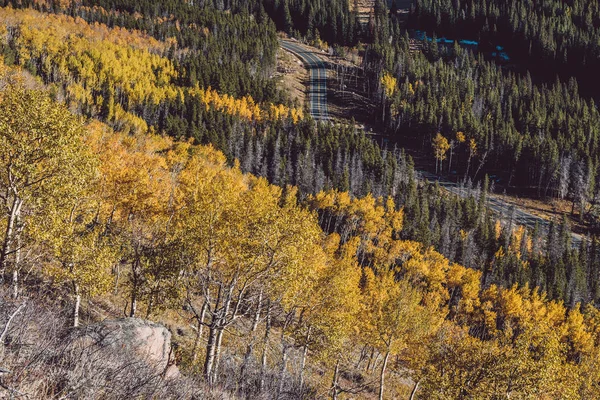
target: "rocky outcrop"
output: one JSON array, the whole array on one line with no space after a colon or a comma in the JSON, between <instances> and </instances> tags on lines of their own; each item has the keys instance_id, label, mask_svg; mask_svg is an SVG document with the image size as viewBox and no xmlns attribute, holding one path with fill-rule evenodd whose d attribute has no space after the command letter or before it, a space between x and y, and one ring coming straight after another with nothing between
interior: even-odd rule
<instances>
[{"instance_id":1,"label":"rocky outcrop","mask_svg":"<svg viewBox=\"0 0 600 400\"><path fill-rule=\"evenodd\" d=\"M167 328L162 325L141 319L131 318L109 320L96 324L87 326L80 331L82 335L80 339L90 346L96 347L98 350L111 352L145 361L149 366L163 372L166 378L175 378L179 376L179 371L173 360L171 344L171 334Z\"/></svg>"}]
</instances>

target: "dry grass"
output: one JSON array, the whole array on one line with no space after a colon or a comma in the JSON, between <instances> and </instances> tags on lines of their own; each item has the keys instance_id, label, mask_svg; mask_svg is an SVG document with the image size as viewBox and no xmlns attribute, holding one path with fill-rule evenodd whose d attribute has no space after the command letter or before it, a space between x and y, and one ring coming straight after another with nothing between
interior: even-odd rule
<instances>
[{"instance_id":1,"label":"dry grass","mask_svg":"<svg viewBox=\"0 0 600 400\"><path fill-rule=\"evenodd\" d=\"M306 87L309 78L308 73L299 59L288 52L280 48L278 52L277 67L277 75L280 85L287 90L291 99L299 105L303 105L306 101Z\"/></svg>"}]
</instances>

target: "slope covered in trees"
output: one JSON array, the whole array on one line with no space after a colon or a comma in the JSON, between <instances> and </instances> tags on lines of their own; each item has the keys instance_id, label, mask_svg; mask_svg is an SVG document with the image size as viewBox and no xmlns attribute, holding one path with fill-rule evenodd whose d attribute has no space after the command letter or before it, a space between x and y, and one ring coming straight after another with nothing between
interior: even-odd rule
<instances>
[{"instance_id":1,"label":"slope covered in trees","mask_svg":"<svg viewBox=\"0 0 600 400\"><path fill-rule=\"evenodd\" d=\"M503 289L494 285L482 288L480 272L451 262L430 247L400 238L406 219L391 198L367 196L358 199L339 191L321 192L300 203L293 187L279 188L227 164L225 156L214 149L152 135L118 134L96 121L85 125L44 93L26 88L12 77L5 81L0 103L2 152L2 227L3 254L2 271L12 277L13 297L26 296L45 280L70 301L71 324L78 325L80 312L94 306L90 301L111 292L114 302L127 304L127 312L180 325L184 333L177 338L177 358L186 373L241 396L279 397L283 392L313 397L320 393L379 393L380 399L406 395L419 382L416 398L515 397L538 396L576 398L596 397L598 393L592 377L598 373L595 361L599 347L598 311L592 307L567 309L526 286ZM61 383L48 378L46 386L33 385L29 374L9 375L4 382L12 388L38 398L50 397ZM23 372L40 365L16 356L20 343L9 340L1 344ZM400 376L409 376L414 383L408 387L401 385ZM29 270L25 277L12 272Z\"/></svg>"},{"instance_id":2,"label":"slope covered in trees","mask_svg":"<svg viewBox=\"0 0 600 400\"><path fill-rule=\"evenodd\" d=\"M477 398L596 398L600 342L598 240L582 241L581 248L572 249L568 223L553 224L547 234L517 227L508 215L500 221L486 210L487 180L463 200L416 179L412 160L400 151L385 151L354 126L318 125L287 101L268 76L274 62L275 28L265 15L284 9L318 10L323 2L260 2L210 1L205 3L108 1L104 2L33 2L33 6L57 15L7 8L0 10L6 22L1 49L7 62L37 75L37 84L51 93L28 89L11 72L2 79L0 105L1 272L14 300L54 291L69 311L58 316L74 327L93 317L99 301L113 315L122 313L163 321L173 327L178 364L190 378L204 383L191 389L201 398L205 385L245 398L377 396L452 399ZM597 110L577 95L576 85L536 86L527 78L503 75L498 68L459 49L447 50L427 45L425 55L412 53L394 21L380 5L371 26L374 43L367 48L364 65L369 89L391 134L418 142L437 159L438 168L477 178L490 170L529 167L530 176L514 175L515 183L573 198L583 208L593 201L596 161L588 151L596 145ZM54 347L32 361L12 332L1 344L20 374L10 375L2 382L37 399L78 389L51 375L39 386L28 372L43 362L66 359ZM311 32L303 13L289 28ZM503 164L505 154L518 149L521 155ZM140 387L157 384L140 376ZM586 144L571 141L570 129ZM105 123L72 115L67 109ZM531 159L543 165L534 170Z\"/></svg>"},{"instance_id":3,"label":"slope covered in trees","mask_svg":"<svg viewBox=\"0 0 600 400\"><path fill-rule=\"evenodd\" d=\"M136 31L127 31L119 28L109 29L103 25L92 25L66 16L45 14L29 10L17 10L2 8L2 18L6 21L2 35L2 45L8 61L23 66L36 75L40 76L46 84L51 84L58 98L63 98L75 109L86 116L99 117L118 128L144 132L150 127L160 131L171 112L170 108L184 98L198 108L213 109L248 120L290 118L294 124L302 117L302 110L291 110L285 105L274 106L266 104L262 110L249 95L236 99L229 95L222 95L210 89L199 89L197 80L192 86L180 86L180 76L184 71L178 68L167 52L175 50L177 42L160 42ZM188 53L189 48L179 50Z\"/></svg>"},{"instance_id":4,"label":"slope covered in trees","mask_svg":"<svg viewBox=\"0 0 600 400\"><path fill-rule=\"evenodd\" d=\"M600 115L594 102L580 97L574 79L569 84L533 85L529 76L507 74L494 64L457 47L451 50L428 49L427 56L418 54L410 55L408 39L399 38L396 47L380 50L374 47L369 53L373 69L379 68L402 72L395 75L396 82L381 101L385 114L385 122L390 134L412 141L419 147L429 150L434 137L439 133L451 143L453 158L448 147L434 157L441 161L441 172L451 171L461 177L481 178L484 172L498 176L503 180L502 185L534 190L537 195L561 197L575 197L583 203L595 197L597 169L598 136L600 131ZM387 52L395 62L389 65L382 64ZM579 180L581 184L569 185Z\"/></svg>"},{"instance_id":5,"label":"slope covered in trees","mask_svg":"<svg viewBox=\"0 0 600 400\"><path fill-rule=\"evenodd\" d=\"M414 26L454 38L466 38L480 41L484 48L499 45L504 46L513 60L524 63L526 67L545 79L553 80L557 73L565 79L576 77L588 95L595 96L599 89L597 71L600 66L599 52L600 24L600 9L597 2L579 0L566 2L555 0L541 2L525 1L470 1L460 2L441 0L416 0L411 20Z\"/></svg>"},{"instance_id":6,"label":"slope covered in trees","mask_svg":"<svg viewBox=\"0 0 600 400\"><path fill-rule=\"evenodd\" d=\"M179 0L162 2L121 0L117 1L45 1L1 1L0 5L26 9L30 7L41 11L78 17L90 23L100 23L108 26L142 31L158 40L168 43L171 51L167 55L177 66L181 83L193 87L197 83L203 88L211 87L218 91L239 98L248 94L260 102L281 102L281 96L274 83L269 77L274 69L275 56L278 46L273 23L267 17L255 19L247 13L225 13L213 6L213 2L207 2L200 8L186 1ZM177 52L177 48L187 50Z\"/></svg>"},{"instance_id":7,"label":"slope covered in trees","mask_svg":"<svg viewBox=\"0 0 600 400\"><path fill-rule=\"evenodd\" d=\"M348 127L314 126L313 122L306 119L301 108L283 104L259 103L249 94L236 97L201 86L201 81L182 83L180 78L188 73L186 67L181 67L179 54L194 53L191 49L176 49L176 44L152 39L139 32L88 24L62 15L46 14L30 10L16 10L5 8L0 11L8 23L3 38L3 51L7 62L19 64L43 79L57 99L65 99L73 110L87 116L99 118L120 131L141 132L152 131L164 133L177 138L193 138L199 143L210 143L225 153L230 161L237 157L244 170L264 176L276 184L296 183L306 194L328 187L350 189L357 194L372 191L378 194L391 193L397 184L397 161L353 128ZM220 58L236 57L224 51Z\"/></svg>"},{"instance_id":8,"label":"slope covered in trees","mask_svg":"<svg viewBox=\"0 0 600 400\"><path fill-rule=\"evenodd\" d=\"M221 94L209 88L178 86L178 75L184 73L170 57L169 45L138 32L86 24L68 17L5 9L3 13L16 32L27 24L26 35L15 39L6 34L5 54L12 60L41 75L58 99L64 91L73 110L103 119L122 132L145 132L149 129L179 138L192 137L199 143L210 143L225 154L230 163L238 159L242 170L268 178L271 183L282 185L295 184L303 195L333 188L356 195L393 196L398 206L405 207L410 216L401 236L432 246L452 260L482 271L485 284L509 285L528 282L569 303L598 300L596 246L587 241L581 249L573 249L565 241L569 227L556 228L550 235L558 245L547 246L541 243L525 250L509 244L514 226L510 221L505 229L495 228L496 220L485 212L485 196L474 190L473 198L459 199L445 195L433 186L417 184L410 159L399 152L383 151L361 132L352 127L318 125L304 119L300 110L280 105L257 105L250 96L236 98ZM476 136L477 130L458 131L458 127L444 123L443 138L452 146L451 157L447 148L440 166L446 172L450 164L461 173L485 168L486 155L499 147L497 135ZM399 116L394 105L408 97L428 106L430 117L435 114L433 97L428 97L433 79L404 83L387 72L382 83L387 118L395 124L416 112L409 107ZM576 179L585 179L591 186L590 175L580 175L582 162L573 162L561 176L564 195L580 196L578 202L583 208L596 194L583 190ZM425 150L429 151L428 132L440 132L431 123L421 124ZM522 233L519 240L538 243L540 233ZM425 58L402 53L409 58L425 69L429 64ZM554 185L556 175L541 169L533 169ZM368 54L375 55L378 48L385 54L392 51L388 47L373 47ZM63 40L71 31L80 33L65 45ZM499 115L487 131L495 133L494 127L502 123ZM373 58L368 69L378 70L382 66ZM455 74L450 64L443 64L440 59L439 65L448 65L447 74ZM142 74L144 84L131 85ZM127 55L149 62L134 63ZM10 57L16 51L26 62ZM465 62L472 60L465 52L460 54ZM446 103L445 109L449 114L456 111ZM114 63L104 63L103 59L119 59ZM490 148L482 147L481 141L488 141ZM401 41L400 51L405 51L406 43ZM474 113L467 120L477 123ZM99 78L92 71L103 70ZM130 97L136 99L136 106L131 105ZM540 154L534 147L529 152ZM587 283L582 282L582 276L587 276ZM456 75L456 81L466 78ZM494 102L491 96L487 108ZM152 68L152 64L166 68ZM109 100L104 100L104 89ZM83 99L68 94L79 94ZM454 143L451 135L456 130ZM416 124L408 120L409 127Z\"/></svg>"},{"instance_id":9,"label":"slope covered in trees","mask_svg":"<svg viewBox=\"0 0 600 400\"><path fill-rule=\"evenodd\" d=\"M581 96L575 78L566 83L535 84L529 74L523 75L510 72L458 45L450 46L439 45L436 41L425 41L422 52L413 50L408 35L400 29L395 18L382 13L375 16L378 28L374 43L367 48L363 66L368 76L365 88L373 100L381 105L380 118L391 137L429 153L436 162L441 172L461 180L481 180L485 174L494 175L501 185L526 194L570 199L579 210L580 218L593 218L593 205L597 203L598 151L599 114L594 101Z\"/></svg>"}]
</instances>

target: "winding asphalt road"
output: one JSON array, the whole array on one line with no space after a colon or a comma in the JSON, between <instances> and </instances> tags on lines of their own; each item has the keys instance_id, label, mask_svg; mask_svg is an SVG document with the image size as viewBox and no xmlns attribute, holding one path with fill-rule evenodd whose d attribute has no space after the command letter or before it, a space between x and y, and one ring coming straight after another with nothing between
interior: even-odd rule
<instances>
[{"instance_id":1,"label":"winding asphalt road","mask_svg":"<svg viewBox=\"0 0 600 400\"><path fill-rule=\"evenodd\" d=\"M313 52L294 42L286 40L281 40L281 47L295 55L301 59L310 73L309 94L309 102L311 114L315 120L325 121L329 119L327 105L327 88L326 84L327 76L327 70L325 62ZM506 219L512 217L516 224L525 226L532 229L537 225L543 231L542 235L547 235L550 223L549 221L518 208L491 195L488 196L487 205L491 210ZM455 183L443 180L437 175L424 171L418 171L422 178L433 182L437 181L439 185L452 193L464 198L471 195L466 189ZM573 247L579 247L583 238L581 235L572 233L572 243Z\"/></svg>"},{"instance_id":2,"label":"winding asphalt road","mask_svg":"<svg viewBox=\"0 0 600 400\"><path fill-rule=\"evenodd\" d=\"M294 42L283 39L280 43L282 48L290 52L300 58L309 71L310 75L309 90L308 89L310 112L314 119L318 121L329 121L327 101L327 70L325 62L313 52Z\"/></svg>"}]
</instances>

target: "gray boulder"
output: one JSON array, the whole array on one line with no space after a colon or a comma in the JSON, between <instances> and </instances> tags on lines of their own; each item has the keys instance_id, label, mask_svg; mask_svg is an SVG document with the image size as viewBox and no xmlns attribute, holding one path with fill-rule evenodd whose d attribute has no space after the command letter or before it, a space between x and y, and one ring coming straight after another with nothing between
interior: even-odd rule
<instances>
[{"instance_id":1,"label":"gray boulder","mask_svg":"<svg viewBox=\"0 0 600 400\"><path fill-rule=\"evenodd\" d=\"M107 320L100 323L87 326L80 331L80 339L87 348L91 347L104 352L108 352L147 363L152 368L159 372L163 372L165 378L175 378L180 376L179 371L173 360L171 344L171 334L167 328L159 324L136 318L126 318L115 320Z\"/></svg>"}]
</instances>

